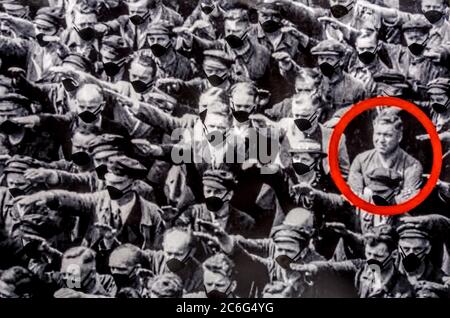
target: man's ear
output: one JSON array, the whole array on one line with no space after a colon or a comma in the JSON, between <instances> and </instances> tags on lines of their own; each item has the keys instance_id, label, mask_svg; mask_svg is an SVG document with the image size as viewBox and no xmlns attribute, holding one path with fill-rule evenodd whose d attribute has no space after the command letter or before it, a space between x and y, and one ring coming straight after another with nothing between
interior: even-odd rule
<instances>
[{"instance_id":1,"label":"man's ear","mask_svg":"<svg viewBox=\"0 0 450 318\"><path fill-rule=\"evenodd\" d=\"M399 141L400 143L403 139L403 133L401 130L399 133Z\"/></svg>"}]
</instances>

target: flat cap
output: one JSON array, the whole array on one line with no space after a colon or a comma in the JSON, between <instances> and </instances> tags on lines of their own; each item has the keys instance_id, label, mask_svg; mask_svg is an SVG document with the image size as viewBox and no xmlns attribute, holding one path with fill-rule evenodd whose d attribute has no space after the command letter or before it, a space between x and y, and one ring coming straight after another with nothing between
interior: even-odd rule
<instances>
[{"instance_id":1,"label":"flat cap","mask_svg":"<svg viewBox=\"0 0 450 318\"><path fill-rule=\"evenodd\" d=\"M327 157L327 154L323 151L321 143L311 139L296 139L292 141L291 141L290 145L291 147L289 151L291 153L304 153L319 154L323 157Z\"/></svg>"},{"instance_id":2,"label":"flat cap","mask_svg":"<svg viewBox=\"0 0 450 318\"><path fill-rule=\"evenodd\" d=\"M275 242L280 241L291 240L299 242L303 242L308 241L311 237L311 233L307 230L297 226L287 225L283 224L273 228L271 232L271 237Z\"/></svg>"},{"instance_id":3,"label":"flat cap","mask_svg":"<svg viewBox=\"0 0 450 318\"><path fill-rule=\"evenodd\" d=\"M430 239L430 235L426 228L420 224L412 223L405 223L398 227L397 230L400 239L411 238L420 238L429 240Z\"/></svg>"},{"instance_id":4,"label":"flat cap","mask_svg":"<svg viewBox=\"0 0 450 318\"><path fill-rule=\"evenodd\" d=\"M383 225L376 226L368 230L364 235L364 239L367 240L373 239L384 242L392 244L397 244L398 240L398 234L396 230L391 225L387 224L381 224Z\"/></svg>"},{"instance_id":5,"label":"flat cap","mask_svg":"<svg viewBox=\"0 0 450 318\"><path fill-rule=\"evenodd\" d=\"M62 63L65 64L69 64L75 66L75 67L89 73L93 72L92 71L92 63L84 56L78 53L74 53L72 52L67 55L64 59Z\"/></svg>"},{"instance_id":6,"label":"flat cap","mask_svg":"<svg viewBox=\"0 0 450 318\"><path fill-rule=\"evenodd\" d=\"M110 52L115 55L121 56L125 56L129 55L132 51L128 44L126 42L121 36L115 35L111 35L103 37L102 42L102 49Z\"/></svg>"},{"instance_id":7,"label":"flat cap","mask_svg":"<svg viewBox=\"0 0 450 318\"><path fill-rule=\"evenodd\" d=\"M311 49L311 52L313 55L330 54L342 56L346 52L346 48L344 45L337 41L333 39L330 39L319 42L316 46Z\"/></svg>"},{"instance_id":8,"label":"flat cap","mask_svg":"<svg viewBox=\"0 0 450 318\"><path fill-rule=\"evenodd\" d=\"M429 31L432 27L432 26L426 18L422 15L413 15L411 19L406 22L402 25L402 30L404 31L414 29L418 29L426 31Z\"/></svg>"},{"instance_id":9,"label":"flat cap","mask_svg":"<svg viewBox=\"0 0 450 318\"><path fill-rule=\"evenodd\" d=\"M132 178L137 179L145 178L147 174L148 170L147 168L143 166L140 162L134 159L128 157L124 155L119 156L114 156L108 159L108 170L112 173L119 176L128 176Z\"/></svg>"},{"instance_id":10,"label":"flat cap","mask_svg":"<svg viewBox=\"0 0 450 318\"><path fill-rule=\"evenodd\" d=\"M450 78L444 78L440 77L442 78L437 78L428 83L427 87L428 91L432 90L433 89L439 89L445 91L448 95L450 92Z\"/></svg>"},{"instance_id":11,"label":"flat cap","mask_svg":"<svg viewBox=\"0 0 450 318\"><path fill-rule=\"evenodd\" d=\"M207 50L203 52L204 57L204 61L209 60L211 60L219 63L225 65L223 66L230 67L233 63L233 61L225 51L219 50Z\"/></svg>"},{"instance_id":12,"label":"flat cap","mask_svg":"<svg viewBox=\"0 0 450 318\"><path fill-rule=\"evenodd\" d=\"M236 185L236 181L235 177L232 172L231 172L224 170L208 170L204 173L203 178L203 184L206 185L218 188L227 189L233 189Z\"/></svg>"},{"instance_id":13,"label":"flat cap","mask_svg":"<svg viewBox=\"0 0 450 318\"><path fill-rule=\"evenodd\" d=\"M94 155L101 152L108 152L112 151L115 152L119 151L123 151L127 148L128 142L123 136L110 134L102 134L92 139L88 144L88 149L91 154Z\"/></svg>"},{"instance_id":14,"label":"flat cap","mask_svg":"<svg viewBox=\"0 0 450 318\"><path fill-rule=\"evenodd\" d=\"M170 27L167 23L161 22L152 22L154 23L150 23L147 28L147 35L167 35L171 36L172 35L172 31Z\"/></svg>"},{"instance_id":15,"label":"flat cap","mask_svg":"<svg viewBox=\"0 0 450 318\"><path fill-rule=\"evenodd\" d=\"M288 239L297 241L301 242L309 240L312 236L314 232L314 214L309 210L301 208L297 208L292 210L287 214L285 219L282 224L278 226L273 228L271 235L274 241L280 240L284 240Z\"/></svg>"}]
</instances>

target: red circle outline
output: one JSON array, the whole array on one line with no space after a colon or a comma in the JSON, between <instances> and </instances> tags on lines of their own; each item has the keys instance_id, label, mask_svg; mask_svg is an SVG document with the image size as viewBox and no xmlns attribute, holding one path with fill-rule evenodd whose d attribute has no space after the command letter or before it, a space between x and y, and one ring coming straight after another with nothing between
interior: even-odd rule
<instances>
[{"instance_id":1,"label":"red circle outline","mask_svg":"<svg viewBox=\"0 0 450 318\"><path fill-rule=\"evenodd\" d=\"M355 105L348 110L333 130L329 148L329 156L330 174L337 187L346 199L355 206L372 214L388 216L397 215L407 213L422 203L432 192L439 179L442 167L442 145L438 134L434 125L425 113L415 105L409 102L399 98L389 97L376 97L361 102ZM339 142L346 128L351 121L359 115L366 111L381 106L387 106L400 108L406 111L415 117L424 127L430 137L433 151L433 161L432 170L429 178L426 184L421 190L418 195L404 203L392 206L377 206L364 200L354 193L343 177L339 165Z\"/></svg>"}]
</instances>

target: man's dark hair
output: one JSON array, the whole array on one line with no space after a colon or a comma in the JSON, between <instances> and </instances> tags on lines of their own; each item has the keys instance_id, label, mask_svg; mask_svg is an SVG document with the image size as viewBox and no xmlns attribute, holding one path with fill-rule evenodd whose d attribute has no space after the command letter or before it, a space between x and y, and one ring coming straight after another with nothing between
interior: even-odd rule
<instances>
[{"instance_id":1,"label":"man's dark hair","mask_svg":"<svg viewBox=\"0 0 450 318\"><path fill-rule=\"evenodd\" d=\"M398 234L392 226L387 224L384 224L379 226L371 228L364 236L364 240L366 245L373 247L379 244L383 243L387 245L390 252L396 249L398 245Z\"/></svg>"},{"instance_id":2,"label":"man's dark hair","mask_svg":"<svg viewBox=\"0 0 450 318\"><path fill-rule=\"evenodd\" d=\"M391 114L387 112L383 112L375 118L374 122L374 126L378 125L379 124L389 124L394 126L395 130L402 132L403 130L403 124L402 120L399 116L395 114Z\"/></svg>"}]
</instances>

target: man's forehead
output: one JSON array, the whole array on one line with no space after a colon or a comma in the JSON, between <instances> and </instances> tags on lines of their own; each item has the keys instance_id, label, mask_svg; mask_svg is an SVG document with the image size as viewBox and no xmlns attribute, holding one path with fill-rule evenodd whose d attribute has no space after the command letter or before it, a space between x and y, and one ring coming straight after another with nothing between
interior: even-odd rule
<instances>
[{"instance_id":1,"label":"man's forehead","mask_svg":"<svg viewBox=\"0 0 450 318\"><path fill-rule=\"evenodd\" d=\"M275 243L277 248L286 249L291 249L295 250L299 248L299 242L292 239L286 238L280 238L275 241Z\"/></svg>"},{"instance_id":2,"label":"man's forehead","mask_svg":"<svg viewBox=\"0 0 450 318\"><path fill-rule=\"evenodd\" d=\"M120 252L116 252L111 254L109 262L109 266L112 267L120 268L124 268L130 265L131 265L132 255L131 251L124 249L123 248Z\"/></svg>"},{"instance_id":3,"label":"man's forehead","mask_svg":"<svg viewBox=\"0 0 450 318\"><path fill-rule=\"evenodd\" d=\"M313 158L312 154L305 152L299 152L292 154L293 158L298 159L313 159Z\"/></svg>"},{"instance_id":4,"label":"man's forehead","mask_svg":"<svg viewBox=\"0 0 450 318\"><path fill-rule=\"evenodd\" d=\"M235 103L251 101L254 102L256 98L255 94L249 89L242 87L240 87L235 90L231 96L231 97Z\"/></svg>"},{"instance_id":5,"label":"man's forehead","mask_svg":"<svg viewBox=\"0 0 450 318\"><path fill-rule=\"evenodd\" d=\"M85 134L78 132L73 135L72 140L73 144L80 144L87 147L87 145L94 137L95 139L95 135L91 134Z\"/></svg>"},{"instance_id":6,"label":"man's forehead","mask_svg":"<svg viewBox=\"0 0 450 318\"><path fill-rule=\"evenodd\" d=\"M97 18L95 14L89 14L79 13L75 15L75 20L79 23L95 23L97 22Z\"/></svg>"},{"instance_id":7,"label":"man's forehead","mask_svg":"<svg viewBox=\"0 0 450 318\"><path fill-rule=\"evenodd\" d=\"M164 241L164 249L167 250L181 250L186 248L188 244L189 240L189 237L187 233L179 232L174 232L167 234L167 235Z\"/></svg>"},{"instance_id":8,"label":"man's forehead","mask_svg":"<svg viewBox=\"0 0 450 318\"><path fill-rule=\"evenodd\" d=\"M103 97L101 93L97 90L87 89L82 89L78 91L77 96L77 100L79 104L86 105L92 104L96 102L101 102L103 101Z\"/></svg>"},{"instance_id":9,"label":"man's forehead","mask_svg":"<svg viewBox=\"0 0 450 318\"><path fill-rule=\"evenodd\" d=\"M212 69L223 70L228 70L228 67L217 61L210 59L205 59L203 64L204 68Z\"/></svg>"},{"instance_id":10,"label":"man's forehead","mask_svg":"<svg viewBox=\"0 0 450 318\"><path fill-rule=\"evenodd\" d=\"M356 43L357 47L373 47L377 46L377 40L372 37L363 37L358 39Z\"/></svg>"},{"instance_id":11,"label":"man's forehead","mask_svg":"<svg viewBox=\"0 0 450 318\"><path fill-rule=\"evenodd\" d=\"M64 272L75 272L80 270L83 265L83 264L80 258L73 258L69 259L63 258L61 264L61 271Z\"/></svg>"},{"instance_id":12,"label":"man's forehead","mask_svg":"<svg viewBox=\"0 0 450 318\"><path fill-rule=\"evenodd\" d=\"M444 4L444 0L422 0L422 4L423 6L428 5L442 5Z\"/></svg>"},{"instance_id":13,"label":"man's forehead","mask_svg":"<svg viewBox=\"0 0 450 318\"><path fill-rule=\"evenodd\" d=\"M223 283L227 283L229 279L229 278L225 276L218 273L215 273L211 271L207 270L205 270L204 273L204 281L207 282L213 282L217 284Z\"/></svg>"},{"instance_id":14,"label":"man's forehead","mask_svg":"<svg viewBox=\"0 0 450 318\"><path fill-rule=\"evenodd\" d=\"M138 63L132 63L130 68L130 72L133 74L141 75L142 74L148 73L152 73L153 71L151 67L142 65Z\"/></svg>"},{"instance_id":15,"label":"man's forehead","mask_svg":"<svg viewBox=\"0 0 450 318\"><path fill-rule=\"evenodd\" d=\"M409 36L419 35L420 36L424 36L428 34L428 31L422 30L424 29L417 28L413 28L404 31L404 35Z\"/></svg>"},{"instance_id":16,"label":"man's forehead","mask_svg":"<svg viewBox=\"0 0 450 318\"><path fill-rule=\"evenodd\" d=\"M446 90L435 87L432 88L428 90L428 94L433 95L447 95L447 91Z\"/></svg>"},{"instance_id":17,"label":"man's forehead","mask_svg":"<svg viewBox=\"0 0 450 318\"><path fill-rule=\"evenodd\" d=\"M296 112L304 112L315 111L317 108L312 102L310 99L306 98L296 98L294 97L292 101L292 110Z\"/></svg>"},{"instance_id":18,"label":"man's forehead","mask_svg":"<svg viewBox=\"0 0 450 318\"><path fill-rule=\"evenodd\" d=\"M224 119L227 117L219 114L208 112L207 113L205 119L205 124L211 124L223 126L229 126L225 123L228 122Z\"/></svg>"},{"instance_id":19,"label":"man's forehead","mask_svg":"<svg viewBox=\"0 0 450 318\"><path fill-rule=\"evenodd\" d=\"M415 237L417 238L410 237L412 238L402 238L398 241L401 246L408 247L421 246L426 244L428 241L427 239L423 238Z\"/></svg>"}]
</instances>

